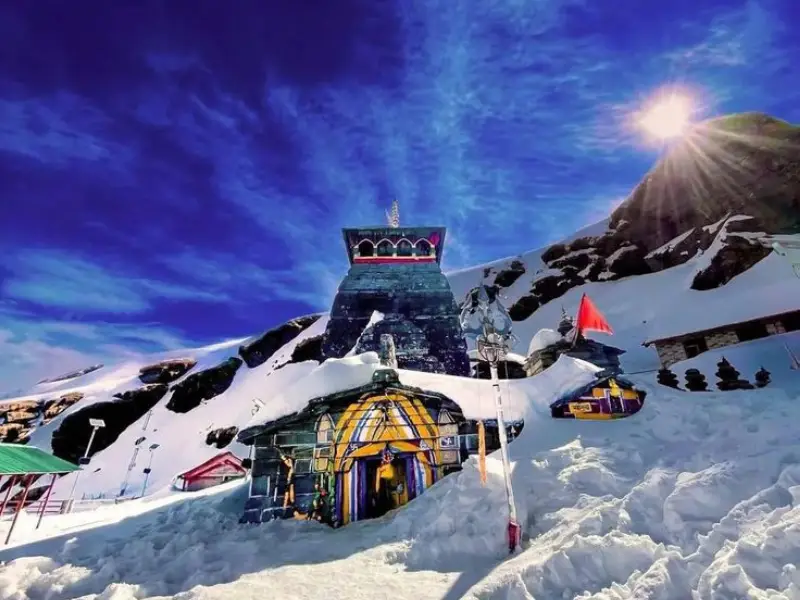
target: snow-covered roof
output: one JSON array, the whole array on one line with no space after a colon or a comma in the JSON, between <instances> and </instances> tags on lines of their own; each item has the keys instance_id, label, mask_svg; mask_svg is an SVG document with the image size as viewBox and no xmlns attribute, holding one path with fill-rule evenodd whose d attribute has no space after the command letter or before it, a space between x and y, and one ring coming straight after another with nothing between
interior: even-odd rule
<instances>
[{"instance_id":1,"label":"snow-covered roof","mask_svg":"<svg viewBox=\"0 0 800 600\"><path fill-rule=\"evenodd\" d=\"M524 364L526 359L525 357L517 353L511 352L507 352L505 355L507 361L522 364ZM472 349L468 351L468 357L472 360L481 360L477 349Z\"/></svg>"},{"instance_id":2,"label":"snow-covered roof","mask_svg":"<svg viewBox=\"0 0 800 600\"><path fill-rule=\"evenodd\" d=\"M383 368L376 353L369 352L355 356L328 360L309 371L309 363L287 365L282 371L294 368L298 375L293 382L283 386L278 394L269 399L240 432L240 439L246 439L261 426L302 410L315 398L360 387L369 384L375 371ZM547 408L552 400L592 381L600 369L584 361L562 356L554 365L535 377L501 381L506 417L511 420L522 419L534 404ZM401 384L441 394L457 402L467 419L491 419L497 417L492 382L487 380L397 369Z\"/></svg>"},{"instance_id":3,"label":"snow-covered roof","mask_svg":"<svg viewBox=\"0 0 800 600\"><path fill-rule=\"evenodd\" d=\"M544 328L538 331L532 338L528 348L528 355L529 355L536 351L540 350L558 342L563 339L560 333L552 329Z\"/></svg>"},{"instance_id":4,"label":"snow-covered roof","mask_svg":"<svg viewBox=\"0 0 800 600\"><path fill-rule=\"evenodd\" d=\"M688 290L684 293L692 299L681 303L680 311L669 310L658 315L652 322L646 344L692 333L706 331L753 320L800 310L800 279L796 278L783 258L772 253L759 263L759 268L746 271L725 285L715 289L703 291Z\"/></svg>"}]
</instances>

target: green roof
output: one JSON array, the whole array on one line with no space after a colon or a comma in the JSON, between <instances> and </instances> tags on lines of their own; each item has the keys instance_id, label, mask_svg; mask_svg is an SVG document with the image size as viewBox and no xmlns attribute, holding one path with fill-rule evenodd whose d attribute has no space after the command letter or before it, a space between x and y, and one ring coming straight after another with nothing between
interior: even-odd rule
<instances>
[{"instance_id":1,"label":"green roof","mask_svg":"<svg viewBox=\"0 0 800 600\"><path fill-rule=\"evenodd\" d=\"M7 475L68 473L79 470L78 466L59 458L33 446L0 443L0 476Z\"/></svg>"}]
</instances>

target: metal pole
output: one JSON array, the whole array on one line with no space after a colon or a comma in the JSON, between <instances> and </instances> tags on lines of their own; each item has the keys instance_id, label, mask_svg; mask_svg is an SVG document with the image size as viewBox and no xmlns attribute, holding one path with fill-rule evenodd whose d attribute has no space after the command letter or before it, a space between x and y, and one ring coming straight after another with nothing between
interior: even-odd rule
<instances>
[{"instance_id":1,"label":"metal pole","mask_svg":"<svg viewBox=\"0 0 800 600\"><path fill-rule=\"evenodd\" d=\"M143 484L142 492L141 496L144 497L148 481L152 463L153 459L154 451L150 450L150 456L147 469L145 473L145 478Z\"/></svg>"},{"instance_id":2,"label":"metal pole","mask_svg":"<svg viewBox=\"0 0 800 600\"><path fill-rule=\"evenodd\" d=\"M5 546L9 543L11 536L18 519L19 514L24 506L31 485L33 481L33 476L29 475L24 489L22 497L19 503L16 508L12 522L5 541Z\"/></svg>"},{"instance_id":3,"label":"metal pole","mask_svg":"<svg viewBox=\"0 0 800 600\"><path fill-rule=\"evenodd\" d=\"M67 501L68 506L66 512L72 512L72 507L74 499L74 496L79 477L83 469L79 469L76 474L70 494ZM98 428L96 425L92 430L83 458L87 458L89 454L91 446L94 440Z\"/></svg>"},{"instance_id":4,"label":"metal pole","mask_svg":"<svg viewBox=\"0 0 800 600\"><path fill-rule=\"evenodd\" d=\"M518 522L511 480L511 470L508 449L508 441L504 418L501 393L497 368L497 360L490 361L490 373L495 396L497 422L505 487L506 489L509 516L508 535L509 552L513 552L519 543L520 533L520 527Z\"/></svg>"},{"instance_id":5,"label":"metal pole","mask_svg":"<svg viewBox=\"0 0 800 600\"><path fill-rule=\"evenodd\" d=\"M2 504L0 507L0 518L4 514L7 505L13 488L16 484L19 475L12 475L7 482L9 486Z\"/></svg>"},{"instance_id":6,"label":"metal pole","mask_svg":"<svg viewBox=\"0 0 800 600\"><path fill-rule=\"evenodd\" d=\"M45 510L50 497L51 492L57 477L57 474L52 474L52 478L47 490L45 496L41 509L40 508L36 529L40 527Z\"/></svg>"}]
</instances>

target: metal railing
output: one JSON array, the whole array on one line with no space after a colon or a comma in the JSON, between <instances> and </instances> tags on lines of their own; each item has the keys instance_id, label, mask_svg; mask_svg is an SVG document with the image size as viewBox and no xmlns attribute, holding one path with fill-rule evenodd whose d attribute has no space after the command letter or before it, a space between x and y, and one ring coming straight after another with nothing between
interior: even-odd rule
<instances>
[{"instance_id":1,"label":"metal railing","mask_svg":"<svg viewBox=\"0 0 800 600\"><path fill-rule=\"evenodd\" d=\"M72 512L82 512L94 510L103 506L115 505L138 498L138 496L130 496L129 497L102 499L85 499L81 500L55 499L49 499L44 506L44 515L50 515L64 514ZM43 508L43 500L37 500L32 502L27 502L24 511L31 514L38 514ZM20 500L10 500L7 504L3 512L0 517L4 516L11 515L17 510Z\"/></svg>"}]
</instances>

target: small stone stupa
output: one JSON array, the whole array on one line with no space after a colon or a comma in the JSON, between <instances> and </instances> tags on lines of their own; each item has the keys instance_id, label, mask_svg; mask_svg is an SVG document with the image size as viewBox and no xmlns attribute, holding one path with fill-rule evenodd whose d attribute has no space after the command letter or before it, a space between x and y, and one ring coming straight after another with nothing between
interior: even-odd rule
<instances>
[{"instance_id":1,"label":"small stone stupa","mask_svg":"<svg viewBox=\"0 0 800 600\"><path fill-rule=\"evenodd\" d=\"M543 329L538 332L531 341L524 367L528 376L533 376L545 370L557 361L560 355L565 354L571 357L589 362L601 368L616 372L622 372L619 356L625 353L624 350L589 339L579 334L575 341L573 332L574 326L573 320L562 307L562 318L558 325L557 330Z\"/></svg>"}]
</instances>

